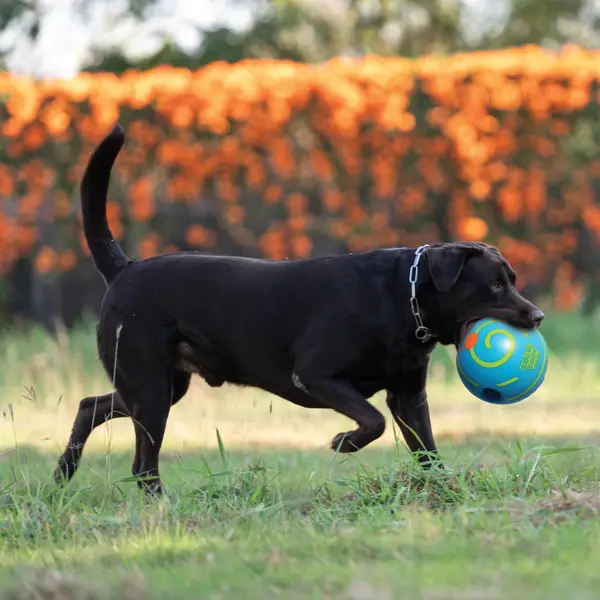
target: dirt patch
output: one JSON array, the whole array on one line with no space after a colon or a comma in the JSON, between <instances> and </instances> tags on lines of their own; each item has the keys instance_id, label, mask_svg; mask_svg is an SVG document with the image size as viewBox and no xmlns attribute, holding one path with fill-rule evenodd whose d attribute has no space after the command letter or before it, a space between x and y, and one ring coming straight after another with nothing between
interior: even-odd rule
<instances>
[{"instance_id":1,"label":"dirt patch","mask_svg":"<svg viewBox=\"0 0 600 600\"><path fill-rule=\"evenodd\" d=\"M132 573L125 577L120 590L114 592L90 583L90 580L74 574L61 572L53 570L31 573L23 573L21 583L14 587L5 598L9 600L106 600L107 596L115 600L141 600L147 597L147 588L145 579L141 573Z\"/></svg>"},{"instance_id":2,"label":"dirt patch","mask_svg":"<svg viewBox=\"0 0 600 600\"><path fill-rule=\"evenodd\" d=\"M360 580L351 582L344 596L344 600L390 600L398 598L412 598L422 600L500 600L505 597L499 589L495 589L482 587L476 587L465 589L444 589L422 590L416 593L411 594L407 591L401 592L387 588L378 588L365 581Z\"/></svg>"},{"instance_id":3,"label":"dirt patch","mask_svg":"<svg viewBox=\"0 0 600 600\"><path fill-rule=\"evenodd\" d=\"M372 585L368 582L360 580L355 580L350 583L343 600L392 600L393 596L390 589L383 588L379 588Z\"/></svg>"},{"instance_id":4,"label":"dirt patch","mask_svg":"<svg viewBox=\"0 0 600 600\"><path fill-rule=\"evenodd\" d=\"M531 508L522 505L513 508L511 515L512 521L520 521L524 518L529 519L535 525L546 523L558 523L563 522L574 517L586 519L598 518L600 514L600 490L579 491L567 490L563 491L553 490L550 496L539 500Z\"/></svg>"},{"instance_id":5,"label":"dirt patch","mask_svg":"<svg viewBox=\"0 0 600 600\"><path fill-rule=\"evenodd\" d=\"M423 600L499 600L506 597L502 594L500 590L482 587L477 589L477 587L460 590L432 590L424 592L420 597Z\"/></svg>"}]
</instances>

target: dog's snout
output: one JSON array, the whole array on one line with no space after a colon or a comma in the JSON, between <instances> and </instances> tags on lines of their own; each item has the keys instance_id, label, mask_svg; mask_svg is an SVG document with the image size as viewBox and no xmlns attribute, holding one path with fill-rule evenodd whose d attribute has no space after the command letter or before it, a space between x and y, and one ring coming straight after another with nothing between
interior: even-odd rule
<instances>
[{"instance_id":1,"label":"dog's snout","mask_svg":"<svg viewBox=\"0 0 600 600\"><path fill-rule=\"evenodd\" d=\"M545 314L539 309L537 308L531 312L529 316L530 321L537 327L539 326L545 317Z\"/></svg>"}]
</instances>

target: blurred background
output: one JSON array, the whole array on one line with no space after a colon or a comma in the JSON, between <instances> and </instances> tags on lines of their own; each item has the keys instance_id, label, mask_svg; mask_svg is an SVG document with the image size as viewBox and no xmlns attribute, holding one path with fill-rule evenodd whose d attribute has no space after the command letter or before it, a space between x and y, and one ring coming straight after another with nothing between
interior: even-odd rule
<instances>
[{"instance_id":1,"label":"blurred background","mask_svg":"<svg viewBox=\"0 0 600 600\"><path fill-rule=\"evenodd\" d=\"M78 398L109 386L95 358L93 318L103 295L103 283L93 267L81 235L78 185L89 153L117 119L124 125L128 138L113 173L108 210L112 231L132 258L185 249L283 259L449 240L480 240L498 246L516 267L520 289L548 313L544 328L553 356L549 381L529 407L489 408L467 397L452 368L452 350L437 351L432 384L447 403L438 427L449 436L484 431L588 432L596 429L597 345L600 323L595 311L600 297L600 128L598 120L600 69L600 2L593 0L424 0L101 0L0 1L0 255L1 391L5 403L65 408L69 419ZM252 429L257 441L309 443L304 432L281 425L268 431ZM247 419L274 419L271 401L247 392L263 409ZM223 421L231 409L231 436L239 425L240 413L233 407L215 409L215 419ZM285 407L282 414L310 420L310 413ZM201 428L215 431L204 401ZM327 440L312 429L320 445ZM61 437L67 425L58 420Z\"/></svg>"},{"instance_id":2,"label":"blurred background","mask_svg":"<svg viewBox=\"0 0 600 600\"><path fill-rule=\"evenodd\" d=\"M111 190L110 221L128 253L141 257L182 248L283 258L457 239L480 239L499 246L518 267L522 289L536 300L546 295L557 308L593 310L598 282L596 247L600 218L595 198L598 187L597 55L580 49L596 47L600 30L600 2L589 0L508 0L491 5L480 0L333 0L327 3L310 0L32 0L0 3L0 46L2 57L0 212L0 308L4 325L18 319L37 322L52 330L57 319L70 326L99 305L103 286L81 246L77 186L87 154L118 118L129 135Z\"/></svg>"}]
</instances>

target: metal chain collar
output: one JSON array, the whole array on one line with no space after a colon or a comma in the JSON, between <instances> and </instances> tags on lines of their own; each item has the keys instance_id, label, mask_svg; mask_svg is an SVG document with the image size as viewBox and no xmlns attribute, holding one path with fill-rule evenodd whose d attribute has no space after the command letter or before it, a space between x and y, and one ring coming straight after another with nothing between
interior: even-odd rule
<instances>
[{"instance_id":1,"label":"metal chain collar","mask_svg":"<svg viewBox=\"0 0 600 600\"><path fill-rule=\"evenodd\" d=\"M419 273L419 262L422 255L430 246L427 244L421 246L416 250L413 263L409 271L409 281L411 288L410 306L416 324L415 337L420 341L424 343L432 338L431 330L424 326L420 313L419 304L416 295L416 285Z\"/></svg>"}]
</instances>

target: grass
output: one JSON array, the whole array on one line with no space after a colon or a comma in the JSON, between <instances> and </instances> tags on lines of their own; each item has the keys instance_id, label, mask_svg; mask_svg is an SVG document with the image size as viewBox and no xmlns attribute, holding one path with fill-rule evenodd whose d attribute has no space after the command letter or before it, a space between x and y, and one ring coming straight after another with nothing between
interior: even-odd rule
<instances>
[{"instance_id":1,"label":"grass","mask_svg":"<svg viewBox=\"0 0 600 600\"><path fill-rule=\"evenodd\" d=\"M51 483L52 468L67 438L79 398L110 389L95 357L93 327L82 327L53 339L37 330L8 333L0 342L1 379L0 458L0 598L40 600L249 598L288 598L468 600L514 597L581 600L596 597L600 576L599 494L600 358L593 342L600 332L600 319L550 315L543 330L552 352L548 380L537 394L520 405L500 407L486 405L467 395L452 369L453 355L440 348L432 367L429 388L435 432L447 469L425 474L411 458L390 424L384 438L354 456L337 456L326 448L331 437L350 425L342 416L298 408L259 392L233 389L212 390L196 382L186 399L172 410L161 465L169 496L159 501L146 501L129 475L134 443L131 424L122 420L96 431L79 472L69 487L59 491ZM382 397L373 400L382 408Z\"/></svg>"}]
</instances>

